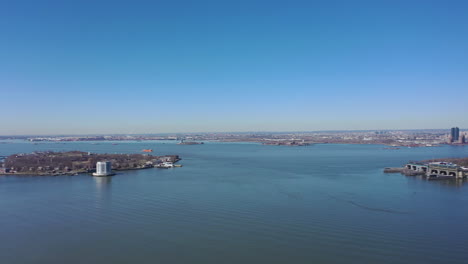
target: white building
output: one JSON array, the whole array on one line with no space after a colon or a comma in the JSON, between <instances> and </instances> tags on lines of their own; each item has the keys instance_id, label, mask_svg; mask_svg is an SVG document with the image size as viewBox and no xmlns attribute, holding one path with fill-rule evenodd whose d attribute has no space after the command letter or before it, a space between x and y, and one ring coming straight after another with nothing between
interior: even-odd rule
<instances>
[{"instance_id":1,"label":"white building","mask_svg":"<svg viewBox=\"0 0 468 264\"><path fill-rule=\"evenodd\" d=\"M96 165L96 172L92 174L94 175L92 176L109 176L113 175L112 171L112 167L111 162L107 161L102 161L104 162L97 162Z\"/></svg>"},{"instance_id":2,"label":"white building","mask_svg":"<svg viewBox=\"0 0 468 264\"><path fill-rule=\"evenodd\" d=\"M160 168L173 168L174 166L175 165L171 162L165 161L167 162L162 162L156 165L155 166L155 167Z\"/></svg>"}]
</instances>

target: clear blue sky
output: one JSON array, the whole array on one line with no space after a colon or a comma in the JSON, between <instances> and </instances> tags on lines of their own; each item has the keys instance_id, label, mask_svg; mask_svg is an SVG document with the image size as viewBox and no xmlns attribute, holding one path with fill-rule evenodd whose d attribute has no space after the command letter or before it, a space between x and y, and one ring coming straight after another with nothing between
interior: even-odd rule
<instances>
[{"instance_id":1,"label":"clear blue sky","mask_svg":"<svg viewBox=\"0 0 468 264\"><path fill-rule=\"evenodd\" d=\"M141 133L221 131L291 131L349 129L394 129L468 127L468 1L432 0L306 1L202 1L76 1L0 0L0 83L2 118L0 134Z\"/></svg>"}]
</instances>

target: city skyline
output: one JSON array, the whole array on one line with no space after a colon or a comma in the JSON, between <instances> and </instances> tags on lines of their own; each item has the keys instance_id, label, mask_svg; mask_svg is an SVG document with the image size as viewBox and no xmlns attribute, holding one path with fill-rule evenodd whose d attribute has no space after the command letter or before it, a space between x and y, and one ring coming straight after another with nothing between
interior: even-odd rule
<instances>
[{"instance_id":1,"label":"city skyline","mask_svg":"<svg viewBox=\"0 0 468 264\"><path fill-rule=\"evenodd\" d=\"M140 134L210 132L291 131L437 129L464 128L468 122L468 113L463 100L468 82L468 33L468 3L461 1L405 1L359 1L351 3L344 1L292 1L287 4L269 1L228 2L206 1L163 2L137 1L116 3L108 1L81 1L77 3L62 1L30 2L10 1L0 11L0 24L4 29L0 39L0 92L4 96L1 135L112 134Z\"/></svg>"},{"instance_id":2,"label":"city skyline","mask_svg":"<svg viewBox=\"0 0 468 264\"><path fill-rule=\"evenodd\" d=\"M127 136L131 138L135 136L154 136L169 137L173 139L177 139L176 136L205 135L265 135L269 134L276 135L283 135L294 134L298 135L305 134L303 135L314 134L347 134L374 133L378 134L382 133L384 134L388 132L392 133L425 134L445 134L445 135L451 143L457 143L456 141L452 141L452 134L453 128L447 128L437 129L431 128L429 129L373 129L353 130L349 129L341 130L320 130L298 131L217 131L205 131L183 132L173 132L151 133L98 133L80 134L74 133L67 134L63 133L51 134L34 134L0 135L3 138L23 138L34 137L43 138L51 137L64 138L71 137L69 138L82 137L107 137L105 136L114 137L123 137ZM468 128L459 128L459 136L468 135Z\"/></svg>"}]
</instances>

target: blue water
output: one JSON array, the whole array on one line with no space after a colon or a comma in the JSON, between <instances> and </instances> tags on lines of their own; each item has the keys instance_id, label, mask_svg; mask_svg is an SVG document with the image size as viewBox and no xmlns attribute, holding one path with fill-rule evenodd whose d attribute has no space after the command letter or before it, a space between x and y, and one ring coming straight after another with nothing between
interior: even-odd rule
<instances>
[{"instance_id":1,"label":"blue water","mask_svg":"<svg viewBox=\"0 0 468 264\"><path fill-rule=\"evenodd\" d=\"M181 156L184 167L165 170L153 169L123 172L108 178L95 178L86 175L50 177L28 176L0 176L0 235L2 243L0 249L0 263L239 263L466 263L468 256L467 244L468 240L468 182L430 182L414 177L382 173L384 167L403 165L406 161L445 157L468 157L468 147L403 148L398 150L386 150L380 145L339 145L327 144L304 147L269 146L241 143L208 143L204 145L177 145L172 142L118 142L118 146L105 141L95 145L85 142L31 144L22 140L0 145L0 156L37 150L69 151L74 150L115 153L138 153L144 148L153 148L155 155L176 154Z\"/></svg>"}]
</instances>

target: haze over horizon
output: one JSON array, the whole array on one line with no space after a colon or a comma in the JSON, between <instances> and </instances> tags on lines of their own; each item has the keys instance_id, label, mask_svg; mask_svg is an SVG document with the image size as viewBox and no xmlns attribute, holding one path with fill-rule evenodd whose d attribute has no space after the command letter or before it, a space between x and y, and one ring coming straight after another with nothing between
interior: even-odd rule
<instances>
[{"instance_id":1,"label":"haze over horizon","mask_svg":"<svg viewBox=\"0 0 468 264\"><path fill-rule=\"evenodd\" d=\"M249 131L377 130L390 129L448 129L454 126L467 128L468 112L466 99L468 84L468 2L463 1L299 1L158 1L49 1L3 1L0 10L0 87L3 109L0 135L81 134L122 134Z\"/></svg>"},{"instance_id":2,"label":"haze over horizon","mask_svg":"<svg viewBox=\"0 0 468 264\"><path fill-rule=\"evenodd\" d=\"M277 134L298 134L305 133L303 134L314 133L343 133L347 132L351 133L360 132L388 131L394 131L398 132L409 131L409 132L416 131L424 131L445 132L450 133L450 128L437 128L433 129L429 128L427 129L381 129L383 130L375 129L353 130L320 130L298 131L204 131L182 132L171 132L149 133L104 133L70 133L28 134L0 135L0 137L56 137L92 136L136 136L140 135L163 136L168 136L180 134L192 135L203 134L270 134L268 133ZM459 128L461 133L468 132L468 129L463 128Z\"/></svg>"}]
</instances>

